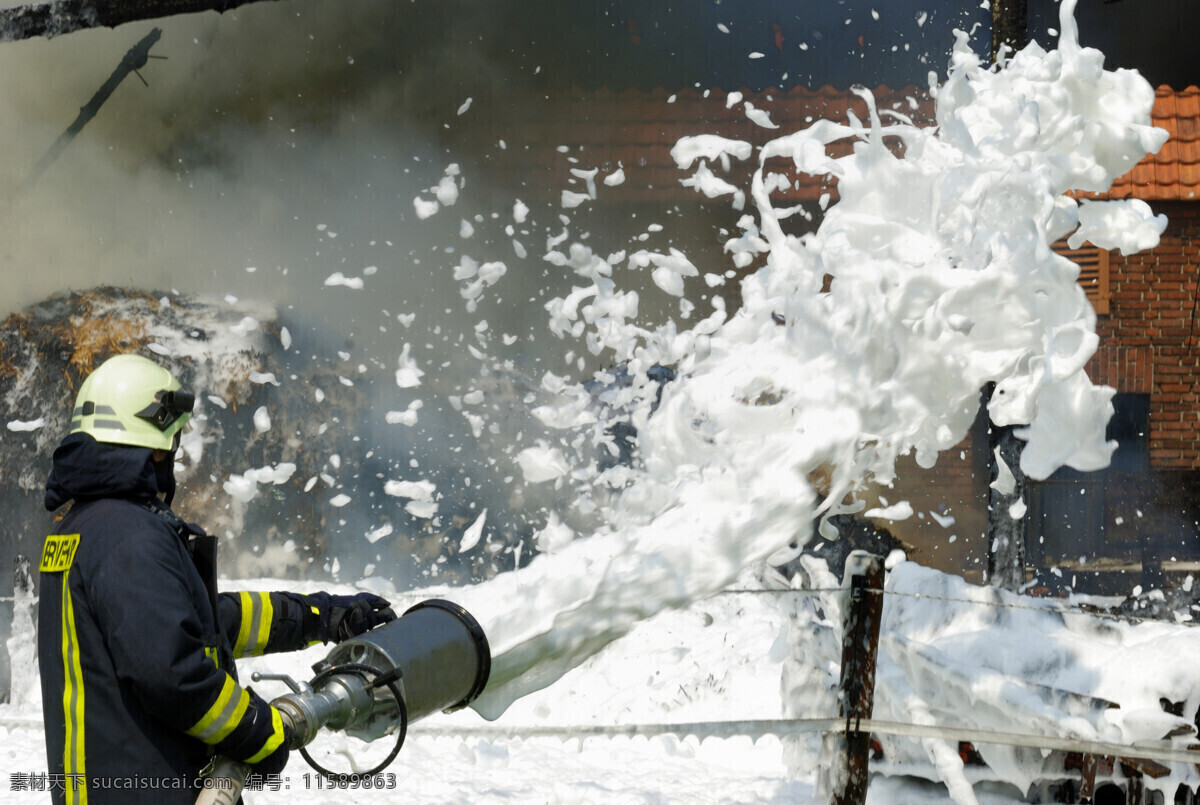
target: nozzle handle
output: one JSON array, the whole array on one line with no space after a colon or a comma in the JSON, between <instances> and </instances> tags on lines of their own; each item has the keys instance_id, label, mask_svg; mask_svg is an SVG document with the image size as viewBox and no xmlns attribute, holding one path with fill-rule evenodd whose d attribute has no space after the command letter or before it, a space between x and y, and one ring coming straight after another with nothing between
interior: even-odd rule
<instances>
[{"instance_id":1,"label":"nozzle handle","mask_svg":"<svg viewBox=\"0 0 1200 805\"><path fill-rule=\"evenodd\" d=\"M290 675L284 674L274 674L258 672L254 672L251 677L253 681L257 682L262 681L280 681L286 684L294 693L304 693L305 687L295 681Z\"/></svg>"}]
</instances>

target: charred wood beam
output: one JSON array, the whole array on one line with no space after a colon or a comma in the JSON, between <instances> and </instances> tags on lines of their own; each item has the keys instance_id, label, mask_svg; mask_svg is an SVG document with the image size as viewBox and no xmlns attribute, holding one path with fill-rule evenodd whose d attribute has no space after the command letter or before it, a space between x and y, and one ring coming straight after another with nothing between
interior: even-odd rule
<instances>
[{"instance_id":1,"label":"charred wood beam","mask_svg":"<svg viewBox=\"0 0 1200 805\"><path fill-rule=\"evenodd\" d=\"M209 11L221 13L258 0L50 0L46 2L29 4L0 9L0 42L17 41L40 36L50 38L86 29L102 27L114 28L128 22Z\"/></svg>"},{"instance_id":2,"label":"charred wood beam","mask_svg":"<svg viewBox=\"0 0 1200 805\"><path fill-rule=\"evenodd\" d=\"M19 186L17 194L21 195L29 189L59 156L67 146L83 128L98 112L100 108L130 72L140 75L137 71L145 66L150 56L149 51L161 36L161 29L156 27L125 54L121 62L108 79L85 105L80 109L80 113L68 128L60 136L35 166L29 177Z\"/></svg>"}]
</instances>

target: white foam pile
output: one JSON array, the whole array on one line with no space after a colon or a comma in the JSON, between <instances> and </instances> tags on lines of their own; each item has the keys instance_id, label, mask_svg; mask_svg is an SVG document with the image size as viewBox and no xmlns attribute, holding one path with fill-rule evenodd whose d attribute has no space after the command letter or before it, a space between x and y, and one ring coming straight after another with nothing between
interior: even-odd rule
<instances>
[{"instance_id":1,"label":"white foam pile","mask_svg":"<svg viewBox=\"0 0 1200 805\"><path fill-rule=\"evenodd\" d=\"M974 585L910 561L891 562L886 581L872 717L885 722L972 731L973 745L987 766L965 765L955 738L934 734L919 739L878 733L882 755L870 761L873 773L940 781L956 805L975 805L986 800L981 782L1003 782L1018 796L1038 784L1080 779L1078 770L1066 767L1064 753L1043 751L1040 737L1181 749L1196 741L1196 724L1164 710L1163 702L1190 714L1200 705L1200 674L1186 659L1200 642L1200 630L1185 625L1196 613L1184 607L1170 621L1105 615L1088 609L1088 599L1037 599ZM836 713L844 598L835 592L796 598L781 679L785 712L790 719L821 719ZM785 753L790 772L804 777L831 765L818 733L798 737ZM1167 761L1168 773L1143 779L1147 786L1171 797L1179 784L1195 789L1200 780L1194 765ZM810 588L837 589L838 583L818 561L804 557ZM1018 735L1022 746L1002 743ZM1003 734L1000 744L988 739Z\"/></svg>"},{"instance_id":2,"label":"white foam pile","mask_svg":"<svg viewBox=\"0 0 1200 805\"><path fill-rule=\"evenodd\" d=\"M881 634L887 659L878 680L876 717L911 723L964 727L978 730L1083 739L1129 745L1159 742L1180 748L1196 740L1195 722L1164 711L1163 701L1192 714L1200 703L1200 674L1177 659L1200 649L1200 631L1171 622L1098 617L1064 602L1034 600L995 589L976 587L912 563L904 563L891 572ZM1039 779L1063 777L1062 755L1047 757L1039 750L978 742L976 747L994 775L1024 791ZM957 803L974 805L966 772L952 742L929 740L907 759L913 769L925 762L937 770L930 777L945 780ZM1173 763L1170 776L1146 780L1148 787L1172 795L1180 782L1194 790L1200 780L1194 765Z\"/></svg>"},{"instance_id":3,"label":"white foam pile","mask_svg":"<svg viewBox=\"0 0 1200 805\"><path fill-rule=\"evenodd\" d=\"M740 718L774 718L780 714L779 673L784 654L770 651L786 627L786 618L775 598L748 592L728 595L640 623L627 637L566 675L558 684L516 703L499 722L487 723L468 710L448 715L435 715L412 724L402 750L380 779L381 787L333 788L293 753L278 787L246 792L246 802L333 805L411 800L427 803L649 803L809 802L813 790L810 781L790 778L782 761L782 745L778 736L747 736L718 740L671 734L610 738L601 734L568 741L558 735L530 735L529 728L718 720L734 709ZM46 794L12 786L22 773L45 771L45 755L31 622L13 639L24 651L15 703L0 706L0 804L17 805L44 798ZM354 592L365 588L388 595L400 611L429 596L463 600L474 614L503 606L502 591L483 584L468 590L469 602L456 589L436 588L398 593L378 578L350 585L263 579L224 581L226 590L275 590ZM315 760L337 771L364 770L381 761L395 744L393 736L365 745L339 733L325 732L309 748ZM252 657L239 662L239 675L248 682L253 672L286 673L300 680L312 679L312 664L327 655L328 647L316 646L303 652ZM286 693L283 683L265 681L252 684L265 697Z\"/></svg>"}]
</instances>

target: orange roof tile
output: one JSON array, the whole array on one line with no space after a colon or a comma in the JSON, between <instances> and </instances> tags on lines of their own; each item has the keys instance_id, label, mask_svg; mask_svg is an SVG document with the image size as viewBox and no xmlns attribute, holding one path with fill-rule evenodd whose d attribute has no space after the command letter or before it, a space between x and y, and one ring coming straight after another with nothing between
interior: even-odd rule
<instances>
[{"instance_id":1,"label":"orange roof tile","mask_svg":"<svg viewBox=\"0 0 1200 805\"><path fill-rule=\"evenodd\" d=\"M1129 172L1118 178L1107 193L1085 195L1098 198L1137 198L1149 201L1200 201L1200 90L1195 85L1179 91L1165 85L1157 88L1155 103L1151 114L1153 125L1167 130L1169 137L1157 154L1147 155Z\"/></svg>"}]
</instances>

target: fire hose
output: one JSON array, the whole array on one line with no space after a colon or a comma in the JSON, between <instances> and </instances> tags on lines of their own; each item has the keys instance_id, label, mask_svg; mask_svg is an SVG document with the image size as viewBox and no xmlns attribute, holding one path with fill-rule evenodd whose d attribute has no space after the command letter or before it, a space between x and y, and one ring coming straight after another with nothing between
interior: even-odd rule
<instances>
[{"instance_id":1,"label":"fire hose","mask_svg":"<svg viewBox=\"0 0 1200 805\"><path fill-rule=\"evenodd\" d=\"M414 605L398 619L335 646L325 658L313 666L315 676L307 683L298 683L288 675L254 674L253 680L282 680L292 691L271 701L294 736L289 749L297 749L313 769L329 777L334 774L315 762L305 748L324 727L369 742L394 733L397 744L380 764L359 776L373 776L388 766L402 748L409 724L437 711L452 712L470 704L484 690L490 673L491 657L487 639L477 621L462 606L440 599L430 599ZM208 773L213 785L201 792L196 805L235 805L251 769L250 765L219 756Z\"/></svg>"}]
</instances>

